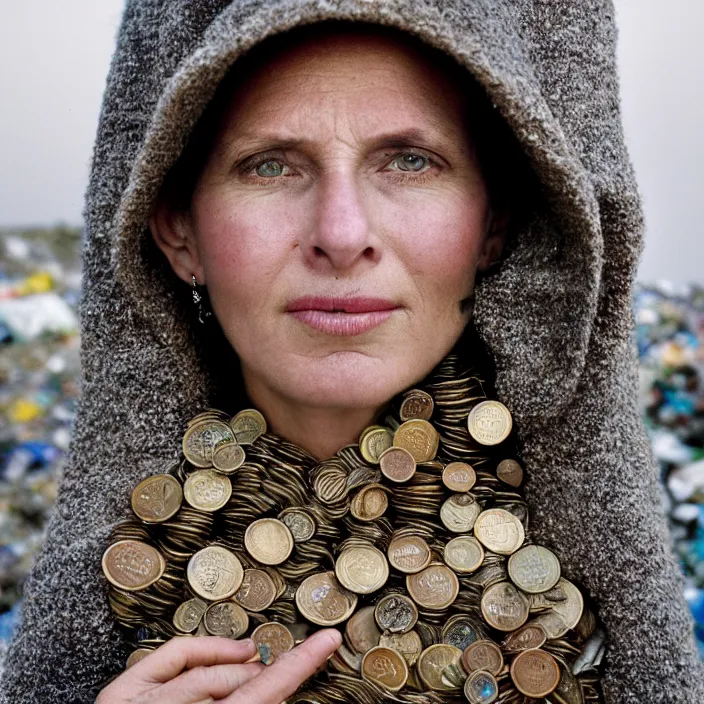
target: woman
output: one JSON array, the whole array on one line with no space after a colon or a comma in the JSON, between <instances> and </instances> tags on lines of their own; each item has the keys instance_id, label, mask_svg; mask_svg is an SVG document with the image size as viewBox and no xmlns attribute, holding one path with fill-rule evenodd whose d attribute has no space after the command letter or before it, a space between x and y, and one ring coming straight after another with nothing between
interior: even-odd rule
<instances>
[{"instance_id":1,"label":"woman","mask_svg":"<svg viewBox=\"0 0 704 704\"><path fill-rule=\"evenodd\" d=\"M104 687L105 680L123 670L126 648L109 608L99 563L115 524L128 514L133 485L173 464L185 421L209 406L243 408L240 386L276 432L321 459L354 441L392 397L422 379L453 347L468 325L475 326L495 362L497 396L510 408L519 432L534 537L557 552L565 574L582 584L596 604L608 638L603 685L605 702L702 702L704 687L658 495L657 477L636 408L630 294L642 229L639 203L622 138L615 77L613 11L609 2L440 3L291 2L285 4L233 2L128 2L105 98L86 209L85 286L82 305L83 395L71 451L44 549L27 584L24 621L8 655L3 691L8 701L77 702L175 701L280 702L327 660L341 639L326 629L264 671L250 643L207 638L175 639ZM523 168L492 119L476 119L482 103L468 76L477 79L524 151L541 190L534 196L528 175L507 183L505 168ZM185 312L188 290L182 282L193 283L197 315L209 319L200 286L207 285L211 333ZM382 29L321 24L280 43L284 31L330 19L384 25ZM398 35L397 28L450 55L463 71Z\"/></svg>"}]
</instances>

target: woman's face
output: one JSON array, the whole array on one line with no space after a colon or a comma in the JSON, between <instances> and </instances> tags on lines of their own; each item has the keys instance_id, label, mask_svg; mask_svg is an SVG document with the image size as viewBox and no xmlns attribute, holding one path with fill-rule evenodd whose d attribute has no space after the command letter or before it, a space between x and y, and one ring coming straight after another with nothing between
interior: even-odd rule
<instances>
[{"instance_id":1,"label":"woman's face","mask_svg":"<svg viewBox=\"0 0 704 704\"><path fill-rule=\"evenodd\" d=\"M392 39L361 35L315 40L282 54L251 76L232 98L215 145L193 195L191 210L179 227L188 253L172 265L189 284L192 274L207 285L212 309L241 361L246 385L254 401L264 394L295 405L324 408L377 408L428 373L455 344L469 318L463 303L472 293L477 268L488 266L500 250L501 236L493 230L488 195L465 125L465 107L456 87L414 50Z\"/></svg>"}]
</instances>

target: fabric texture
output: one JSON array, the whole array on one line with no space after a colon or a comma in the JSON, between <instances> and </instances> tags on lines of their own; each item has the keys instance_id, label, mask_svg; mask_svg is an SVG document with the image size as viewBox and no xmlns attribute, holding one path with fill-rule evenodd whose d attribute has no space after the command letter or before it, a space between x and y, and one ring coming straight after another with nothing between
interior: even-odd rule
<instances>
[{"instance_id":1,"label":"fabric texture","mask_svg":"<svg viewBox=\"0 0 704 704\"><path fill-rule=\"evenodd\" d=\"M542 185L544 206L513 242L503 264L477 288L475 325L495 360L497 395L513 412L527 474L526 492L535 539L557 551L566 577L583 585L597 605L608 635L604 689L607 704L704 703L704 679L661 504L657 472L636 405L636 368L630 295L644 230L640 202L622 134L616 67L614 10L610 0L186 0L127 0L104 98L85 210L84 285L80 309L82 340L82 393L69 455L43 549L26 584L23 622L10 647L0 691L5 701L60 704L94 702L99 684L123 669L127 651L108 606L101 560L113 524L129 513L129 496L137 482L172 465L178 457L184 421L211 403L225 376L206 362L187 314L188 288L177 281L148 235L145 222L164 177L225 72L244 51L271 34L327 19L357 20L401 28L455 57L480 82L521 143Z\"/></svg>"}]
</instances>

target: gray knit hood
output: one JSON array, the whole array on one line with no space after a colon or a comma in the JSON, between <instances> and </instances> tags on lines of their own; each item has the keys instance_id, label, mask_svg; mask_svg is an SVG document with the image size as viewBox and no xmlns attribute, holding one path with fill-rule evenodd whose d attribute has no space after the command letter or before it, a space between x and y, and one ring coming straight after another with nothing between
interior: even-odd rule
<instances>
[{"instance_id":1,"label":"gray knit hood","mask_svg":"<svg viewBox=\"0 0 704 704\"><path fill-rule=\"evenodd\" d=\"M43 551L27 581L23 625L11 645L1 690L8 702L61 703L94 701L97 684L123 669L127 651L109 608L100 562L113 524L128 514L130 491L142 478L164 470L178 458L184 421L212 403L219 372L204 360L186 305L188 289L173 276L148 234L146 222L162 182L225 73L239 56L264 38L297 26L330 19L364 21L398 28L451 55L475 77L517 137L541 185L543 206L517 236L502 264L478 286L474 321L495 362L497 394L513 413L527 475L526 491L534 539L556 550L568 578L581 584L594 600L608 635L604 689L607 704L704 703L704 683L661 504L657 473L636 405L636 361L630 295L644 231L640 203L622 134L616 69L614 9L606 0L128 0L105 93L85 211L84 284L82 303L82 394L69 455Z\"/></svg>"}]
</instances>

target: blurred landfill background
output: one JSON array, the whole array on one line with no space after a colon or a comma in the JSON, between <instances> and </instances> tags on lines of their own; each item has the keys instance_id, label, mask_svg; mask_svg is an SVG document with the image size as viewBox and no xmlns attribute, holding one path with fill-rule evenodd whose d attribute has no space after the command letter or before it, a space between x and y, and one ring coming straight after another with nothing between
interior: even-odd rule
<instances>
[{"instance_id":1,"label":"blurred landfill background","mask_svg":"<svg viewBox=\"0 0 704 704\"><path fill-rule=\"evenodd\" d=\"M18 622L24 579L42 542L43 528L52 505L68 444L78 391L79 343L76 310L80 285L79 255L81 234L79 229L60 227L46 230L0 230L0 655ZM686 579L686 596L696 620L700 653L704 654L704 288L660 284L639 287L634 302L640 360L640 405L662 473L663 496L670 519L673 539Z\"/></svg>"}]
</instances>

